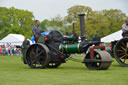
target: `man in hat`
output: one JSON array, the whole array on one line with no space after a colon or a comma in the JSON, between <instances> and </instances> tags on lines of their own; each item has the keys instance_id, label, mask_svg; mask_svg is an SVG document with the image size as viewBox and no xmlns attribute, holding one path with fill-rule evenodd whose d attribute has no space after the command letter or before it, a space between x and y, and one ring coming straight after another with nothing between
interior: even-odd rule
<instances>
[{"instance_id":1,"label":"man in hat","mask_svg":"<svg viewBox=\"0 0 128 85\"><path fill-rule=\"evenodd\" d=\"M45 32L43 30L39 25L40 23L38 19L37 21L36 19L35 24L32 28L33 36L34 34L35 41L37 44L38 39L41 35L42 32Z\"/></svg>"}]
</instances>

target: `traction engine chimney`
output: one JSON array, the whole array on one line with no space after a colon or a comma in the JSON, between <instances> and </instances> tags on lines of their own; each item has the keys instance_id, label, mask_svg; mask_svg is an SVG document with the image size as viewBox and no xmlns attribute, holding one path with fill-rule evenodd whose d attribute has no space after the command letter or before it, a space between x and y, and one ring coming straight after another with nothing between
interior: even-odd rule
<instances>
[{"instance_id":1,"label":"traction engine chimney","mask_svg":"<svg viewBox=\"0 0 128 85\"><path fill-rule=\"evenodd\" d=\"M85 32L85 19L84 18L85 14L79 14L80 20L80 25L81 37L82 40L85 40L86 37Z\"/></svg>"}]
</instances>

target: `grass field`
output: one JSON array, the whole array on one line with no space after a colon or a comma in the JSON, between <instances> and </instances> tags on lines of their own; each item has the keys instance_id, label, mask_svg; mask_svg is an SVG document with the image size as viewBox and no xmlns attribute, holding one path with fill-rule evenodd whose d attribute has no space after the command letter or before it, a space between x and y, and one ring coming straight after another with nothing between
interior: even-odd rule
<instances>
[{"instance_id":1,"label":"grass field","mask_svg":"<svg viewBox=\"0 0 128 85\"><path fill-rule=\"evenodd\" d=\"M128 85L128 68L126 67L120 67L118 63L117 62L113 62L112 66L108 69L110 70L98 71L92 71L85 68L84 64L79 63L71 61L69 61L65 64L62 64L59 68L55 69L31 69L26 65L24 65L21 61L21 57L19 56L0 56L0 85Z\"/></svg>"}]
</instances>

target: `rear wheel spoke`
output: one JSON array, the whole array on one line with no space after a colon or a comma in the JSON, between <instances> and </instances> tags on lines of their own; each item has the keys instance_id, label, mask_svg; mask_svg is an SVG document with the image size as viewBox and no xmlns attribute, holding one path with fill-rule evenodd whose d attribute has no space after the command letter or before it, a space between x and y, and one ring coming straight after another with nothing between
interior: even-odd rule
<instances>
[{"instance_id":1,"label":"rear wheel spoke","mask_svg":"<svg viewBox=\"0 0 128 85\"><path fill-rule=\"evenodd\" d=\"M121 43L123 47L125 47L127 46L123 43Z\"/></svg>"},{"instance_id":2,"label":"rear wheel spoke","mask_svg":"<svg viewBox=\"0 0 128 85\"><path fill-rule=\"evenodd\" d=\"M124 52L124 50L117 49L118 52Z\"/></svg>"},{"instance_id":3,"label":"rear wheel spoke","mask_svg":"<svg viewBox=\"0 0 128 85\"><path fill-rule=\"evenodd\" d=\"M126 55L123 62L125 63L127 59L127 57Z\"/></svg>"},{"instance_id":4,"label":"rear wheel spoke","mask_svg":"<svg viewBox=\"0 0 128 85\"><path fill-rule=\"evenodd\" d=\"M40 56L44 51L43 50L37 55Z\"/></svg>"},{"instance_id":5,"label":"rear wheel spoke","mask_svg":"<svg viewBox=\"0 0 128 85\"><path fill-rule=\"evenodd\" d=\"M119 58L121 59L125 57L126 56L124 55Z\"/></svg>"},{"instance_id":6,"label":"rear wheel spoke","mask_svg":"<svg viewBox=\"0 0 128 85\"><path fill-rule=\"evenodd\" d=\"M125 55L125 53L121 53L118 55L122 56L120 55Z\"/></svg>"},{"instance_id":7,"label":"rear wheel spoke","mask_svg":"<svg viewBox=\"0 0 128 85\"><path fill-rule=\"evenodd\" d=\"M38 47L38 45L36 48L36 55L38 55L38 50L39 52Z\"/></svg>"},{"instance_id":8,"label":"rear wheel spoke","mask_svg":"<svg viewBox=\"0 0 128 85\"><path fill-rule=\"evenodd\" d=\"M125 52L126 50L124 47L121 47Z\"/></svg>"},{"instance_id":9,"label":"rear wheel spoke","mask_svg":"<svg viewBox=\"0 0 128 85\"><path fill-rule=\"evenodd\" d=\"M31 53L35 56L37 54L34 52Z\"/></svg>"}]
</instances>

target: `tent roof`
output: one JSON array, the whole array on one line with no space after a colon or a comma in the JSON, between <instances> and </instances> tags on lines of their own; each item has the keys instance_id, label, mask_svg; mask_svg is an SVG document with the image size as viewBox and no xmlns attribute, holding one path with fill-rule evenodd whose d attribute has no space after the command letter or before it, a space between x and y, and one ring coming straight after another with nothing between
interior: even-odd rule
<instances>
[{"instance_id":1,"label":"tent roof","mask_svg":"<svg viewBox=\"0 0 128 85\"><path fill-rule=\"evenodd\" d=\"M122 37L122 30L120 30L107 36L102 38L101 39L102 42L110 42L116 40L120 40Z\"/></svg>"},{"instance_id":2,"label":"tent roof","mask_svg":"<svg viewBox=\"0 0 128 85\"><path fill-rule=\"evenodd\" d=\"M10 34L6 36L6 37L1 40L0 41L0 45L7 44L8 43L12 45L20 45L21 46L23 42L25 37L23 35L19 34Z\"/></svg>"},{"instance_id":3,"label":"tent roof","mask_svg":"<svg viewBox=\"0 0 128 85\"><path fill-rule=\"evenodd\" d=\"M24 38L24 36L20 34L10 34L4 38L0 41L2 43L7 43L5 42L10 43L19 43L23 42Z\"/></svg>"}]
</instances>

